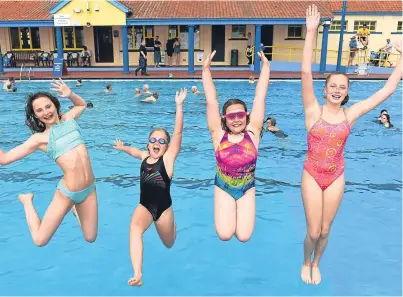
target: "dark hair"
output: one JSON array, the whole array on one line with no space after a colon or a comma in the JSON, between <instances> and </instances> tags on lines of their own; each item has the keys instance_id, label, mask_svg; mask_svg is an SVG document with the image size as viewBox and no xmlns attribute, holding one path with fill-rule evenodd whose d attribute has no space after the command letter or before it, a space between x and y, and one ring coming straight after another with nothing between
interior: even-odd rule
<instances>
[{"instance_id":1,"label":"dark hair","mask_svg":"<svg viewBox=\"0 0 403 297\"><path fill-rule=\"evenodd\" d=\"M87 46L83 46L83 48L86 52L87 49Z\"/></svg>"},{"instance_id":2,"label":"dark hair","mask_svg":"<svg viewBox=\"0 0 403 297\"><path fill-rule=\"evenodd\" d=\"M83 81L80 79L76 80L80 83Z\"/></svg>"},{"instance_id":3,"label":"dark hair","mask_svg":"<svg viewBox=\"0 0 403 297\"><path fill-rule=\"evenodd\" d=\"M350 84L350 80L349 78L345 73L339 72L334 72L330 73L327 77L325 82L325 86L327 85L330 78L335 75L342 75L346 77L348 81L348 88ZM341 103L342 106L346 104L349 100L349 95L347 94L343 101ZM324 96L324 99L326 99L326 96Z\"/></svg>"},{"instance_id":4,"label":"dark hair","mask_svg":"<svg viewBox=\"0 0 403 297\"><path fill-rule=\"evenodd\" d=\"M384 115L386 118L389 124L391 125L390 119L390 115L388 114L384 114Z\"/></svg>"},{"instance_id":5,"label":"dark hair","mask_svg":"<svg viewBox=\"0 0 403 297\"><path fill-rule=\"evenodd\" d=\"M276 124L276 119L274 117L271 116L267 117L267 119L263 122L266 123L268 121L272 122L271 123L271 125L275 126Z\"/></svg>"},{"instance_id":6,"label":"dark hair","mask_svg":"<svg viewBox=\"0 0 403 297\"><path fill-rule=\"evenodd\" d=\"M46 128L44 124L37 118L36 118L33 106L33 102L37 99L41 97L46 97L55 105L58 115L59 119L61 118L60 107L60 103L58 99L49 93L47 92L38 92L36 93L27 95L26 108L25 106L26 118L25 123L30 129L33 133L40 132L44 132Z\"/></svg>"},{"instance_id":7,"label":"dark hair","mask_svg":"<svg viewBox=\"0 0 403 297\"><path fill-rule=\"evenodd\" d=\"M109 84L106 86L106 90L107 88L108 90L112 87L111 84Z\"/></svg>"},{"instance_id":8,"label":"dark hair","mask_svg":"<svg viewBox=\"0 0 403 297\"><path fill-rule=\"evenodd\" d=\"M8 86L7 84L7 89L11 89L12 85L10 83Z\"/></svg>"},{"instance_id":9,"label":"dark hair","mask_svg":"<svg viewBox=\"0 0 403 297\"><path fill-rule=\"evenodd\" d=\"M93 107L93 103L92 102L88 102L87 105L87 107L92 108Z\"/></svg>"},{"instance_id":10,"label":"dark hair","mask_svg":"<svg viewBox=\"0 0 403 297\"><path fill-rule=\"evenodd\" d=\"M388 113L389 112L385 109L383 109L380 111L380 115L381 114L384 112Z\"/></svg>"},{"instance_id":11,"label":"dark hair","mask_svg":"<svg viewBox=\"0 0 403 297\"><path fill-rule=\"evenodd\" d=\"M170 141L170 135L167 131L166 129L162 128L156 128L152 130L149 134L148 138L150 138L153 133L157 131L163 132L167 137L168 144Z\"/></svg>"},{"instance_id":12,"label":"dark hair","mask_svg":"<svg viewBox=\"0 0 403 297\"><path fill-rule=\"evenodd\" d=\"M155 92L151 95L156 99L158 99L159 95L159 93L157 92Z\"/></svg>"},{"instance_id":13,"label":"dark hair","mask_svg":"<svg viewBox=\"0 0 403 297\"><path fill-rule=\"evenodd\" d=\"M226 113L227 108L232 105L237 104L239 104L243 106L245 110L246 113L247 111L247 107L243 100L237 99L229 99L228 102L227 100L223 106L222 110L221 125L221 126L223 130L229 133L231 133L230 129L227 127L226 123L226 119L227 118L223 117ZM246 125L248 125L250 121L250 117L249 114L247 114L246 119Z\"/></svg>"},{"instance_id":14,"label":"dark hair","mask_svg":"<svg viewBox=\"0 0 403 297\"><path fill-rule=\"evenodd\" d=\"M12 90L12 92L16 92L17 90L17 88L15 86Z\"/></svg>"}]
</instances>

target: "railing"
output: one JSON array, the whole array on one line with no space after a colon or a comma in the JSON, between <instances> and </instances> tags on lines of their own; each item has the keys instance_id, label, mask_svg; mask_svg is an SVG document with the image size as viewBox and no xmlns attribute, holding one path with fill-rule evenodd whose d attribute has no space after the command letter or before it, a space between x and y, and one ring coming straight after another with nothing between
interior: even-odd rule
<instances>
[{"instance_id":1,"label":"railing","mask_svg":"<svg viewBox=\"0 0 403 297\"><path fill-rule=\"evenodd\" d=\"M277 46L264 46L268 49L270 48L272 52L270 53L266 53L267 57L271 55L273 61L302 62L302 55L303 47ZM391 53L387 59L385 53L377 53L379 57L375 58L370 56L371 50L367 49L365 50L358 50L356 55L353 61L353 64L366 63L371 63L375 66L379 66L384 65L387 60L393 63L395 66L400 58L400 54ZM336 64L337 60L338 50L327 49L327 64ZM320 47L313 50L313 63L320 63L321 51ZM349 61L350 51L342 51L342 65L347 66Z\"/></svg>"}]
</instances>

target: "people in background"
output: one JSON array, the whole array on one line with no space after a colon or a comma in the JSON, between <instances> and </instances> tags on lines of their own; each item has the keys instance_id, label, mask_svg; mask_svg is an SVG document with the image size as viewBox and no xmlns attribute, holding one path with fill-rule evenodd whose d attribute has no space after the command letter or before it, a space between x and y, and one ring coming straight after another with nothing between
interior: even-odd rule
<instances>
[{"instance_id":1,"label":"people in background","mask_svg":"<svg viewBox=\"0 0 403 297\"><path fill-rule=\"evenodd\" d=\"M356 35L363 46L364 51L366 49L367 49L369 43L369 39L370 31L367 26L367 24L363 24L361 28L359 28Z\"/></svg>"},{"instance_id":2,"label":"people in background","mask_svg":"<svg viewBox=\"0 0 403 297\"><path fill-rule=\"evenodd\" d=\"M381 67L384 67L385 62L388 62L390 67L394 64L389 61L389 57L393 49L393 44L392 44L390 39L389 38L386 40L386 44L382 49L381 47L381 52L383 52L384 53L381 60Z\"/></svg>"},{"instance_id":3,"label":"people in background","mask_svg":"<svg viewBox=\"0 0 403 297\"><path fill-rule=\"evenodd\" d=\"M352 66L354 61L354 59L358 50L358 46L356 38L356 36L352 36L350 41L349 44L350 52L349 57L348 66Z\"/></svg>"}]
</instances>

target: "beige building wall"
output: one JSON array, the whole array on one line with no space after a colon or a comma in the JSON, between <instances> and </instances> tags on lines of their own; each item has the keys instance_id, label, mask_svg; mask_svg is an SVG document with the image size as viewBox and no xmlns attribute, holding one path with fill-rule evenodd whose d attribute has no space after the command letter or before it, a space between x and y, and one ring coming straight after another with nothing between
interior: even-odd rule
<instances>
[{"instance_id":1,"label":"beige building wall","mask_svg":"<svg viewBox=\"0 0 403 297\"><path fill-rule=\"evenodd\" d=\"M386 39L390 38L393 42L401 36L398 34L391 34L397 32L397 27L398 21L402 21L402 18L398 16L364 15L346 15L347 26L347 30L344 35L343 50L343 65L347 65L350 38L355 34L354 29L354 21L376 21L376 31L382 34L372 34L369 39L369 50L377 50L386 44ZM275 25L273 29L273 61L280 61L301 62L302 54L302 49L304 44L305 26L303 26L303 39L287 39L288 29L288 25ZM84 27L84 42L92 54L92 66L117 66L121 67L123 65L122 42L122 33L121 26L113 26L111 30L118 30L120 37L113 37L114 55L114 63L95 63L94 27ZM214 62L213 65L230 65L231 53L231 49L238 49L238 65L247 65L248 61L245 55L245 49L247 44L247 40L231 40L231 25L227 25L225 29L225 62ZM212 25L200 25L200 50L202 50L204 60L207 54L211 53L212 41ZM55 49L53 28L47 27L40 27L40 33L41 49L44 51L54 51ZM328 44L327 63L332 64L336 64L339 38L339 33L330 32ZM9 28L0 28L0 43L3 54L11 49ZM154 26L154 35L158 35L162 44L162 51L164 51L168 35L168 26ZM323 27L320 27L314 46L317 50L313 54L313 62L320 63L320 52L322 41L322 33ZM139 52L129 52L130 67L138 66ZM180 57L180 65L188 65L188 52L181 52ZM255 29L253 25L247 25L247 32L252 32L252 37L255 41ZM148 52L149 66L153 66L154 52ZM202 61L197 61L198 53L197 49L194 54L195 65L202 65ZM335 20L340 20L342 16L335 16ZM397 54L395 48L392 53ZM396 55L390 59L396 59Z\"/></svg>"}]
</instances>

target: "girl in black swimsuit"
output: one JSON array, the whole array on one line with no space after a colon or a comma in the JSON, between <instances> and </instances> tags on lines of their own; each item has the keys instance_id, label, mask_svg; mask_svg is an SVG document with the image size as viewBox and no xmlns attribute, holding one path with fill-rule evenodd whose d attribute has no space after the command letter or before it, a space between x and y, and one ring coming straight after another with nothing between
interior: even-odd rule
<instances>
[{"instance_id":1,"label":"girl in black swimsuit","mask_svg":"<svg viewBox=\"0 0 403 297\"><path fill-rule=\"evenodd\" d=\"M134 147L125 146L122 141L116 140L114 148L142 160L140 172L140 203L133 214L130 226L130 254L134 272L134 276L127 282L131 286L142 286L142 267L143 245L142 235L149 228L153 221L156 227L158 233L162 241L167 248L171 248L175 242L176 236L176 224L175 224L170 191L171 180L173 175L173 169L175 161L179 153L182 139L183 121L183 103L187 94L187 89L181 89L181 91L176 93L176 113L175 126L171 142L169 134L165 129L159 128L152 130L149 136L147 147L148 151L142 151Z\"/></svg>"}]
</instances>

